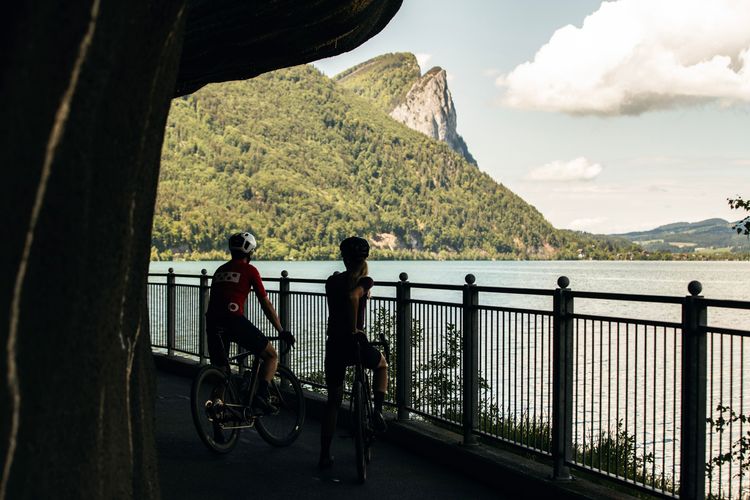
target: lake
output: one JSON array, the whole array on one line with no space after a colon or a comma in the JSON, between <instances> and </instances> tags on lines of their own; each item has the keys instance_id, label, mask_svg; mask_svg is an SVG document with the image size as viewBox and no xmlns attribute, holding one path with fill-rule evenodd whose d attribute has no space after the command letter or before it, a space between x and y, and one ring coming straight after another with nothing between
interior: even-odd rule
<instances>
[{"instance_id":1,"label":"lake","mask_svg":"<svg viewBox=\"0 0 750 500\"><path fill-rule=\"evenodd\" d=\"M557 277L564 275L568 277L574 290L671 295L687 295L687 285L692 279L703 283L703 295L712 298L750 300L750 262L727 261L709 262L637 261L368 261L370 274L375 280L396 281L400 272L408 272L410 282L430 283L463 284L465 275L471 273L476 275L478 285L535 288L555 288ZM287 270L292 278L326 279L333 271L344 269L338 261L258 261L252 263L260 270L262 277L279 277L281 270ZM199 274L204 267L210 276L222 261L195 261L191 262L151 262L150 272L159 273L166 272L172 266L177 273Z\"/></svg>"},{"instance_id":2,"label":"lake","mask_svg":"<svg viewBox=\"0 0 750 500\"><path fill-rule=\"evenodd\" d=\"M377 281L397 281L401 272L407 272L411 283L463 284L466 274L475 274L477 285L529 288L554 289L559 276L568 276L572 290L679 296L687 295L687 284L695 279L702 283L704 297L720 299L750 300L750 262L726 261L710 262L636 261L369 261L370 275ZM680 306L614 301L600 301L580 300L576 302L576 312L635 318L674 321L680 321ZM253 263L264 278L279 277L282 270L287 270L291 278L325 279L336 270L343 270L343 265L336 261L258 261ZM171 267L179 274L198 274L205 268L210 276L222 262L218 261L195 261L191 262L151 262L150 273L165 273ZM547 298L503 295L502 297L485 297L483 303L530 308L551 309L551 301ZM712 312L711 323L717 326L750 328L750 315L735 311L716 310ZM412 297L442 300L460 300L460 294L443 291L415 291ZM392 290L375 288L374 294L392 295ZM315 287L299 286L293 289L310 289Z\"/></svg>"}]
</instances>

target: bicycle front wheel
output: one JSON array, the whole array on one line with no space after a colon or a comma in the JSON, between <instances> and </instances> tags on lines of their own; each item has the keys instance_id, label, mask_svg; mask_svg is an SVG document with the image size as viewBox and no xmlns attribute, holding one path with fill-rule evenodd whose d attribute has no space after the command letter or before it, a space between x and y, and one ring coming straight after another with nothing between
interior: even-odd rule
<instances>
[{"instance_id":1,"label":"bicycle front wheel","mask_svg":"<svg viewBox=\"0 0 750 500\"><path fill-rule=\"evenodd\" d=\"M364 393L361 381L355 381L352 390L352 398L354 414L353 416L355 448L355 460L359 482L364 483L366 479L366 454L365 431L365 422Z\"/></svg>"},{"instance_id":2,"label":"bicycle front wheel","mask_svg":"<svg viewBox=\"0 0 750 500\"><path fill-rule=\"evenodd\" d=\"M289 368L279 365L269 389L270 403L278 408L278 412L270 415L260 416L256 422L256 428L261 437L271 445L280 447L292 444L297 438L301 432L305 417L305 406L303 392L299 381Z\"/></svg>"},{"instance_id":3,"label":"bicycle front wheel","mask_svg":"<svg viewBox=\"0 0 750 500\"><path fill-rule=\"evenodd\" d=\"M237 427L237 423L232 421L227 411L212 406L217 397L223 401L224 407L237 404L237 398L231 385L227 385L224 372L210 365L206 365L198 372L193 381L191 392L191 410L196 430L202 442L212 451L219 453L229 453L237 444L240 431Z\"/></svg>"}]
</instances>

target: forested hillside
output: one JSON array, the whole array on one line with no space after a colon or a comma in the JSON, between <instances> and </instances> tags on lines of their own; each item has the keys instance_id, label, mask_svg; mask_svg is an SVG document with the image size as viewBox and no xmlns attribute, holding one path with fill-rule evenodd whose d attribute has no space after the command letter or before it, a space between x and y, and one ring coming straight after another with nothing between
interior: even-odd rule
<instances>
[{"instance_id":1,"label":"forested hillside","mask_svg":"<svg viewBox=\"0 0 750 500\"><path fill-rule=\"evenodd\" d=\"M738 234L731 228L732 224L724 219L715 218L692 223L686 222L679 222L661 226L651 230L614 235L627 239L636 243L647 251L663 251L685 253L700 251L720 250L736 252L750 252L750 241L746 236Z\"/></svg>"},{"instance_id":2,"label":"forested hillside","mask_svg":"<svg viewBox=\"0 0 750 500\"><path fill-rule=\"evenodd\" d=\"M260 259L315 259L336 258L338 241L357 233L373 241L375 258L576 258L582 247L606 256L630 248L625 244L556 231L537 210L451 150L445 143L437 142L392 120L378 105L338 85L311 66L302 66L266 74L248 81L209 85L196 93L173 101L166 130L153 233L152 258L223 258L228 233L247 229L258 235Z\"/></svg>"},{"instance_id":3,"label":"forested hillside","mask_svg":"<svg viewBox=\"0 0 750 500\"><path fill-rule=\"evenodd\" d=\"M420 68L414 55L410 53L395 53L380 56L364 62L340 73L333 78L339 86L350 90L356 94L369 100L387 114L391 112L404 98L414 82L421 78Z\"/></svg>"}]
</instances>

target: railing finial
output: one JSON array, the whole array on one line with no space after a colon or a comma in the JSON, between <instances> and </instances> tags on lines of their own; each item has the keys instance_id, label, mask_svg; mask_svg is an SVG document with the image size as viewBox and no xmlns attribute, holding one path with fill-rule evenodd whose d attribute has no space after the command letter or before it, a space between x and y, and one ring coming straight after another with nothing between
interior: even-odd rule
<instances>
[{"instance_id":1,"label":"railing finial","mask_svg":"<svg viewBox=\"0 0 750 500\"><path fill-rule=\"evenodd\" d=\"M206 274L207 276L207 271L204 267L204 269L201 269L201 274L205 276Z\"/></svg>"},{"instance_id":2,"label":"railing finial","mask_svg":"<svg viewBox=\"0 0 750 500\"><path fill-rule=\"evenodd\" d=\"M174 273L174 269L171 267L168 268L168 273L172 274Z\"/></svg>"},{"instance_id":3,"label":"railing finial","mask_svg":"<svg viewBox=\"0 0 750 500\"><path fill-rule=\"evenodd\" d=\"M399 275L399 277L400 281L404 282L408 281L408 274L405 272L401 272Z\"/></svg>"},{"instance_id":4,"label":"railing finial","mask_svg":"<svg viewBox=\"0 0 750 500\"><path fill-rule=\"evenodd\" d=\"M289 274L287 270L283 270L281 271L281 275L283 278L287 278Z\"/></svg>"},{"instance_id":5,"label":"railing finial","mask_svg":"<svg viewBox=\"0 0 750 500\"><path fill-rule=\"evenodd\" d=\"M702 285L699 281L695 280L692 280L688 285L688 292L693 296L699 296L702 291Z\"/></svg>"},{"instance_id":6,"label":"railing finial","mask_svg":"<svg viewBox=\"0 0 750 500\"><path fill-rule=\"evenodd\" d=\"M566 276L560 276L557 281L558 286L561 288L568 288L570 281L568 277Z\"/></svg>"},{"instance_id":7,"label":"railing finial","mask_svg":"<svg viewBox=\"0 0 750 500\"><path fill-rule=\"evenodd\" d=\"M475 283L476 279L476 277L472 274L468 274L465 276L465 280L467 284L471 285Z\"/></svg>"}]
</instances>

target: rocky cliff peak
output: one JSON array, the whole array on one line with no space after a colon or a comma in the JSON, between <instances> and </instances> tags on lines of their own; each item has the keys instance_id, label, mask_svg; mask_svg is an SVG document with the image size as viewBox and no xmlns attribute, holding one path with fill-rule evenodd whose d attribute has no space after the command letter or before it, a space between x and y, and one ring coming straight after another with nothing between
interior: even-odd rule
<instances>
[{"instance_id":1,"label":"rocky cliff peak","mask_svg":"<svg viewBox=\"0 0 750 500\"><path fill-rule=\"evenodd\" d=\"M448 85L446 71L439 67L433 67L417 80L412 86L401 103L390 112L390 116L401 123L434 139L445 142L454 150L460 154L469 162L476 165L476 161L470 153L462 137L456 131L457 117L456 111Z\"/></svg>"}]
</instances>

